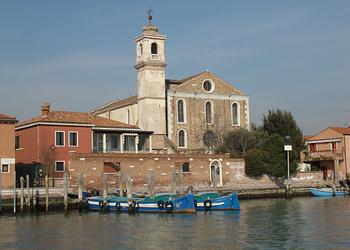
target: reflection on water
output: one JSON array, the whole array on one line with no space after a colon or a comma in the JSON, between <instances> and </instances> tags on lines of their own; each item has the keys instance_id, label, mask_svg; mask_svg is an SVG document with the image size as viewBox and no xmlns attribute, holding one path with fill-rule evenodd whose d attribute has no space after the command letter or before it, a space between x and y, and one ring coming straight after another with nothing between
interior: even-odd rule
<instances>
[{"instance_id":1,"label":"reflection on water","mask_svg":"<svg viewBox=\"0 0 350 250\"><path fill-rule=\"evenodd\" d=\"M6 216L0 217L0 249L339 249L350 248L350 208L350 199L344 198L319 199L315 198L297 198L290 200L279 199L273 200L259 200L241 201L241 212L229 211L178 215L158 214L138 214L134 215L113 213L91 213L79 214L74 212L67 216L62 214L16 217Z\"/></svg>"}]
</instances>

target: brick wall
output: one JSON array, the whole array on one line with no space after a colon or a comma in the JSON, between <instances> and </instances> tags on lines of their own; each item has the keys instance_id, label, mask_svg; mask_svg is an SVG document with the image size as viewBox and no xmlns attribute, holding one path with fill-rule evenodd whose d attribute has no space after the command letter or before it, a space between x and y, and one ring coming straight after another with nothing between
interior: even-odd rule
<instances>
[{"instance_id":1,"label":"brick wall","mask_svg":"<svg viewBox=\"0 0 350 250\"><path fill-rule=\"evenodd\" d=\"M241 159L235 159L231 158L227 155L213 155L197 154L195 155L167 154L85 154L71 153L70 157L68 170L70 174L72 188L77 187L78 174L84 173L84 186L88 189L96 188L101 190L103 186L102 176L105 171L105 163L112 162L120 162L120 173L127 175L133 178L134 190L141 192L147 190L147 177L149 173L153 173L155 191L171 191L172 183L172 178L174 171L182 169L182 163L189 162L189 173L183 173L183 185L185 189L189 186L193 186L196 190L203 189L210 189L211 185L210 176L210 164L214 161L222 166L221 177L222 175L222 188L229 187L241 181L244 176L244 161ZM119 183L119 179L109 171L110 174L108 179L111 187L118 187Z\"/></svg>"}]
</instances>

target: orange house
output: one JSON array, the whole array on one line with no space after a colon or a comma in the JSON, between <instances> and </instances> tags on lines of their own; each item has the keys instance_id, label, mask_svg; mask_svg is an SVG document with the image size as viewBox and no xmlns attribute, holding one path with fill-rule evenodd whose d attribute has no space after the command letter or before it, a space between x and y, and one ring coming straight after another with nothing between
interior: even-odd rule
<instances>
[{"instance_id":1,"label":"orange house","mask_svg":"<svg viewBox=\"0 0 350 250\"><path fill-rule=\"evenodd\" d=\"M15 160L15 128L16 118L5 114L0 114L0 176L1 181L0 186L4 188L9 188L13 187L14 182Z\"/></svg>"},{"instance_id":2,"label":"orange house","mask_svg":"<svg viewBox=\"0 0 350 250\"><path fill-rule=\"evenodd\" d=\"M314 165L318 166L321 171L323 171L323 175L325 179L344 179L349 175L350 171L350 127L330 127L309 138L306 141L307 150L304 153L304 162Z\"/></svg>"},{"instance_id":3,"label":"orange house","mask_svg":"<svg viewBox=\"0 0 350 250\"><path fill-rule=\"evenodd\" d=\"M42 107L41 112L41 116L33 118L29 120L18 123L15 128L16 142L16 164L30 164L34 163L44 165L50 168L55 177L61 177L69 168L69 153L103 153L116 152L120 153L127 152L132 152L137 153L141 151L151 151L151 143L149 139L150 132L141 131L138 127L83 112L50 111L50 103L45 103Z\"/></svg>"}]
</instances>

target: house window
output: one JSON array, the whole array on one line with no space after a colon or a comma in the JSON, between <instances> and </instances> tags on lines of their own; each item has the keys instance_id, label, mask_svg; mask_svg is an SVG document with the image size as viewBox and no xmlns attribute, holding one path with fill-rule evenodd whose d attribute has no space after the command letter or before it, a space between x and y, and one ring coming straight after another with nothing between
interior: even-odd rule
<instances>
[{"instance_id":1,"label":"house window","mask_svg":"<svg viewBox=\"0 0 350 250\"><path fill-rule=\"evenodd\" d=\"M69 132L69 146L72 147L77 147L78 145L78 132Z\"/></svg>"},{"instance_id":2,"label":"house window","mask_svg":"<svg viewBox=\"0 0 350 250\"><path fill-rule=\"evenodd\" d=\"M179 129L178 136L178 147L181 148L185 148L186 146L186 134L185 130L181 129L180 131Z\"/></svg>"},{"instance_id":3,"label":"house window","mask_svg":"<svg viewBox=\"0 0 350 250\"><path fill-rule=\"evenodd\" d=\"M310 146L310 151L312 152L316 152L316 144L315 143L311 143Z\"/></svg>"},{"instance_id":4,"label":"house window","mask_svg":"<svg viewBox=\"0 0 350 250\"><path fill-rule=\"evenodd\" d=\"M205 120L206 124L212 124L212 119L213 121L212 114L212 103L209 101L208 100L205 104Z\"/></svg>"},{"instance_id":5,"label":"house window","mask_svg":"<svg viewBox=\"0 0 350 250\"><path fill-rule=\"evenodd\" d=\"M1 172L4 173L9 173L10 171L9 165L7 164L2 164L1 167Z\"/></svg>"},{"instance_id":6,"label":"house window","mask_svg":"<svg viewBox=\"0 0 350 250\"><path fill-rule=\"evenodd\" d=\"M151 54L157 54L157 43L152 43L151 46Z\"/></svg>"},{"instance_id":7,"label":"house window","mask_svg":"<svg viewBox=\"0 0 350 250\"><path fill-rule=\"evenodd\" d=\"M185 173L189 173L190 171L190 169L189 162L185 162L184 164L183 162L182 168L182 172Z\"/></svg>"},{"instance_id":8,"label":"house window","mask_svg":"<svg viewBox=\"0 0 350 250\"><path fill-rule=\"evenodd\" d=\"M103 133L93 133L93 152L103 152Z\"/></svg>"},{"instance_id":9,"label":"house window","mask_svg":"<svg viewBox=\"0 0 350 250\"><path fill-rule=\"evenodd\" d=\"M19 149L20 147L20 138L21 137L17 136L15 138L15 149Z\"/></svg>"},{"instance_id":10,"label":"house window","mask_svg":"<svg viewBox=\"0 0 350 250\"><path fill-rule=\"evenodd\" d=\"M115 134L110 133L106 134L106 151L110 151L108 152L115 151L120 151L120 136L119 134Z\"/></svg>"},{"instance_id":11,"label":"house window","mask_svg":"<svg viewBox=\"0 0 350 250\"><path fill-rule=\"evenodd\" d=\"M185 121L185 116L184 105L184 101L181 99L179 99L177 103L177 106L178 116L177 116L179 124L180 123L184 123Z\"/></svg>"},{"instance_id":12,"label":"house window","mask_svg":"<svg viewBox=\"0 0 350 250\"><path fill-rule=\"evenodd\" d=\"M237 125L239 124L238 109L238 105L237 103L233 103L231 109L232 107L232 125Z\"/></svg>"},{"instance_id":13,"label":"house window","mask_svg":"<svg viewBox=\"0 0 350 250\"><path fill-rule=\"evenodd\" d=\"M55 134L55 146L61 146L61 147L65 145L64 140L64 132L62 131L56 131Z\"/></svg>"},{"instance_id":14,"label":"house window","mask_svg":"<svg viewBox=\"0 0 350 250\"><path fill-rule=\"evenodd\" d=\"M55 171L58 172L64 172L65 170L65 162L63 161L56 161L55 164Z\"/></svg>"},{"instance_id":15,"label":"house window","mask_svg":"<svg viewBox=\"0 0 350 250\"><path fill-rule=\"evenodd\" d=\"M124 150L127 151L136 151L136 136L125 135L124 138Z\"/></svg>"},{"instance_id":16,"label":"house window","mask_svg":"<svg viewBox=\"0 0 350 250\"><path fill-rule=\"evenodd\" d=\"M332 142L331 146L333 151L337 150L336 149L336 142Z\"/></svg>"},{"instance_id":17,"label":"house window","mask_svg":"<svg viewBox=\"0 0 350 250\"><path fill-rule=\"evenodd\" d=\"M140 53L142 56L143 52L143 45L141 43L139 47L140 49Z\"/></svg>"}]
</instances>

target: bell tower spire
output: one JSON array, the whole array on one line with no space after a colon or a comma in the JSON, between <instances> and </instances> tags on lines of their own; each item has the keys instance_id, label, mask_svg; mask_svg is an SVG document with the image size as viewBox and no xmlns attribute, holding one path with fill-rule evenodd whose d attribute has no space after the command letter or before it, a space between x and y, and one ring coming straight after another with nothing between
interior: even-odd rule
<instances>
[{"instance_id":1,"label":"bell tower spire","mask_svg":"<svg viewBox=\"0 0 350 250\"><path fill-rule=\"evenodd\" d=\"M138 107L138 112L139 126L142 130L153 131L152 142L154 148L158 147L156 141L158 140L166 135L166 100L165 77L165 70L166 66L165 61L165 42L167 38L166 36L159 34L158 29L152 22L153 17L151 7L147 12L148 23L142 30L142 34L134 40L136 47L136 62L135 67L137 71L137 85Z\"/></svg>"}]
</instances>

